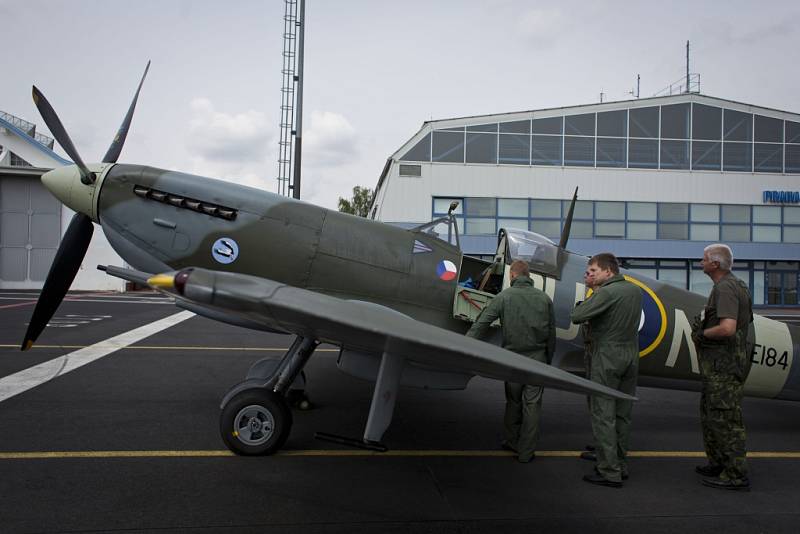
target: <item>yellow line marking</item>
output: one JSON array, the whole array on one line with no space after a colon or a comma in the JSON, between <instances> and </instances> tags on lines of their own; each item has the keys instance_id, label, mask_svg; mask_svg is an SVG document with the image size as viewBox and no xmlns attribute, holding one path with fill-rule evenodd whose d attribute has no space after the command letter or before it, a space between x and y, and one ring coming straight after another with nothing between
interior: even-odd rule
<instances>
[{"instance_id":1,"label":"yellow line marking","mask_svg":"<svg viewBox=\"0 0 800 534\"><path fill-rule=\"evenodd\" d=\"M136 345L129 345L118 350L131 350L135 349L148 350L196 350L201 351L205 350L210 351L245 351L268 352L272 351L285 352L289 348L238 347L220 347L198 346L158 346ZM86 348L88 345L44 345L36 344L31 349L77 349ZM340 349L328 348L318 349L314 352L338 352ZM19 348L19 344L0 344L0 348Z\"/></svg>"},{"instance_id":2,"label":"yellow line marking","mask_svg":"<svg viewBox=\"0 0 800 534\"><path fill-rule=\"evenodd\" d=\"M178 458L233 457L237 455L227 450L188 450L182 451L160 450L150 451L52 451L30 452L0 452L0 460L25 459L29 460L44 459L63 459L144 458ZM280 451L273 456L282 457L454 457L512 457L513 453L505 451L469 450L391 450L383 453L372 451L355 449L353 450L292 450ZM704 458L706 453L700 451L630 451L627 456L638 458ZM753 459L800 459L800 452L788 451L755 451L747 453L747 457ZM536 451L536 457L578 458L582 451L553 450L551 451Z\"/></svg>"}]
</instances>

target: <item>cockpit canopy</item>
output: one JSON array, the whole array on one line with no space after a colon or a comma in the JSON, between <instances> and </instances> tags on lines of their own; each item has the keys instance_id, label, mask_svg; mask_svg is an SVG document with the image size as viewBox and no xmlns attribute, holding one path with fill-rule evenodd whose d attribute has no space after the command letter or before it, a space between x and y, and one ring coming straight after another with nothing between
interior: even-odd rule
<instances>
[{"instance_id":1,"label":"cockpit canopy","mask_svg":"<svg viewBox=\"0 0 800 534\"><path fill-rule=\"evenodd\" d=\"M531 271L546 274L560 278L559 259L559 247L548 238L534 232L512 228L502 228L499 233L497 254L505 256L506 263L509 264L515 260L523 260L529 264Z\"/></svg>"}]
</instances>

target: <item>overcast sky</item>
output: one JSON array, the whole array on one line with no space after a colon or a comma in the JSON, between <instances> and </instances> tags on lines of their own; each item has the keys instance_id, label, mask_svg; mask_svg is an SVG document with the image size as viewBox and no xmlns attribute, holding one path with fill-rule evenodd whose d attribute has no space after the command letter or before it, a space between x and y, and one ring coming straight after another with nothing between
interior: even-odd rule
<instances>
[{"instance_id":1,"label":"overcast sky","mask_svg":"<svg viewBox=\"0 0 800 534\"><path fill-rule=\"evenodd\" d=\"M303 167L303 199L334 208L339 196L349 196L353 185L374 187L386 158L412 136L425 120L593 103L603 91L607 100L627 99L641 73L641 96L650 96L685 75L685 40L692 41L691 71L700 73L703 94L800 113L800 75L793 55L798 52L800 3L787 1L630 1L402 0L307 0ZM48 133L31 100L31 84L36 84L56 109L85 161L100 160L124 115L148 58L153 61L120 162L137 163L222 178L276 192L284 1L280 0L240 1L160 0L0 0L0 22L5 50L0 61L0 109L38 124L40 133Z\"/></svg>"}]
</instances>

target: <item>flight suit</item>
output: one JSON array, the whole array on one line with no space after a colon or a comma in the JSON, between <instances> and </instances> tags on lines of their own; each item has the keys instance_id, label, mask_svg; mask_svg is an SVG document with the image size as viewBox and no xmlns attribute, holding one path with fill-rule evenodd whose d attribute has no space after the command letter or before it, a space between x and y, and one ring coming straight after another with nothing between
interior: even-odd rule
<instances>
[{"instance_id":1,"label":"flight suit","mask_svg":"<svg viewBox=\"0 0 800 534\"><path fill-rule=\"evenodd\" d=\"M641 290L618 274L607 280L585 301L573 310L570 320L577 325L588 321L591 332L591 342L588 346L592 381L608 386L630 395L635 395L639 361L638 331L642 309ZM623 475L627 475L626 458L628 447L632 407L632 401L618 400L595 395L591 397L590 408L597 459L597 472L609 481L620 482Z\"/></svg>"},{"instance_id":2,"label":"flight suit","mask_svg":"<svg viewBox=\"0 0 800 534\"><path fill-rule=\"evenodd\" d=\"M747 338L749 326L753 319L751 298L747 285L729 272L714 285L702 315L696 319L693 325L693 339L698 350L698 360L702 383L700 410L704 445L710 465L723 468L719 478L735 482L745 482L747 478L746 449L745 443L746 435L741 408L744 384L750 365ZM703 330L719 325L722 318L735 319L737 323L734 335L724 339L709 339L702 335Z\"/></svg>"},{"instance_id":3,"label":"flight suit","mask_svg":"<svg viewBox=\"0 0 800 534\"><path fill-rule=\"evenodd\" d=\"M475 338L483 337L493 322L499 318L501 324L503 348L542 362L551 363L555 346L555 321L552 301L545 293L534 287L533 282L528 276L519 276L511 282L511 286L500 293L484 308L466 335ZM543 387L505 382L506 406L504 420L506 441L517 450L521 461L529 461L534 455L539 435L539 424Z\"/></svg>"}]
</instances>

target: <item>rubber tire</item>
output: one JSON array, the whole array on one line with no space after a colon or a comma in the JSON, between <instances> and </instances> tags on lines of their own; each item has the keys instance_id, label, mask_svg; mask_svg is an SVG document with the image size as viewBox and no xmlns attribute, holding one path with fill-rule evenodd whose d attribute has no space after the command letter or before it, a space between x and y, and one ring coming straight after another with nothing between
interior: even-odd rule
<instances>
[{"instance_id":1,"label":"rubber tire","mask_svg":"<svg viewBox=\"0 0 800 534\"><path fill-rule=\"evenodd\" d=\"M220 430L223 441L230 450L239 455L248 456L271 455L282 447L289 435L293 421L291 411L284 397L272 391L259 388L245 390L235 395L222 409L220 417ZM244 443L234 433L234 419L241 410L250 405L257 405L263 408L271 414L275 423L273 434L266 442L256 445Z\"/></svg>"}]
</instances>

